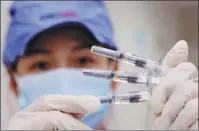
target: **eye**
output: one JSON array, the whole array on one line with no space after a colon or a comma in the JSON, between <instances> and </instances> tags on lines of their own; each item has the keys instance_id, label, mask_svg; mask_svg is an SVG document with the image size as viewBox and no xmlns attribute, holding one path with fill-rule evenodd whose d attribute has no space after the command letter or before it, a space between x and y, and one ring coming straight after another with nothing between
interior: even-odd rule
<instances>
[{"instance_id":1,"label":"eye","mask_svg":"<svg viewBox=\"0 0 199 131\"><path fill-rule=\"evenodd\" d=\"M78 62L83 65L88 64L93 62L92 58L88 57L82 57L78 59Z\"/></svg>"},{"instance_id":2,"label":"eye","mask_svg":"<svg viewBox=\"0 0 199 131\"><path fill-rule=\"evenodd\" d=\"M46 70L50 68L50 64L48 62L44 61L38 61L40 62L35 62L37 63L33 64L32 69L35 70Z\"/></svg>"}]
</instances>

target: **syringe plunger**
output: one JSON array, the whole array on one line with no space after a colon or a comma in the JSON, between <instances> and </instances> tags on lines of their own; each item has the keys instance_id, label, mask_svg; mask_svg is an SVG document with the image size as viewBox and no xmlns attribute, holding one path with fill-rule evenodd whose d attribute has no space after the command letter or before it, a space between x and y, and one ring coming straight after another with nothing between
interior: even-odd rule
<instances>
[{"instance_id":1,"label":"syringe plunger","mask_svg":"<svg viewBox=\"0 0 199 131\"><path fill-rule=\"evenodd\" d=\"M149 93L144 91L139 91L137 92L133 91L135 92L131 92L120 94L109 96L104 96L100 97L100 102L103 104L124 104L135 103L147 101L150 99L150 95Z\"/></svg>"}]
</instances>

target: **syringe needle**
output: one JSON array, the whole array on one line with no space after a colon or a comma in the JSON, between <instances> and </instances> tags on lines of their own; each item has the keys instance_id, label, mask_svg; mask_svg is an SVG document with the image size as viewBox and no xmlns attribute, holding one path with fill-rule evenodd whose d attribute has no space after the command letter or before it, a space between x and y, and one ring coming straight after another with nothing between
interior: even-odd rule
<instances>
[{"instance_id":1,"label":"syringe needle","mask_svg":"<svg viewBox=\"0 0 199 131\"><path fill-rule=\"evenodd\" d=\"M89 76L97 77L101 78L112 79L114 76L115 75L113 71L101 70L86 69L84 71L83 69L83 74Z\"/></svg>"}]
</instances>

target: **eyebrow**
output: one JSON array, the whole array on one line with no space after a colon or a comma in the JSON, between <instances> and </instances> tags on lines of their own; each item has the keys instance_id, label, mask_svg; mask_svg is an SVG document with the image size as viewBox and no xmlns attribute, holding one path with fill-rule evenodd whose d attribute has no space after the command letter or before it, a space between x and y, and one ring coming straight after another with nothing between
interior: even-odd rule
<instances>
[{"instance_id":1,"label":"eyebrow","mask_svg":"<svg viewBox=\"0 0 199 131\"><path fill-rule=\"evenodd\" d=\"M78 51L82 49L90 49L92 45L81 43L83 44L79 44L72 49L74 51Z\"/></svg>"},{"instance_id":2,"label":"eyebrow","mask_svg":"<svg viewBox=\"0 0 199 131\"><path fill-rule=\"evenodd\" d=\"M29 56L37 54L50 54L50 51L46 49L42 49L36 48L34 49L32 49L28 51L23 55L25 56Z\"/></svg>"}]
</instances>

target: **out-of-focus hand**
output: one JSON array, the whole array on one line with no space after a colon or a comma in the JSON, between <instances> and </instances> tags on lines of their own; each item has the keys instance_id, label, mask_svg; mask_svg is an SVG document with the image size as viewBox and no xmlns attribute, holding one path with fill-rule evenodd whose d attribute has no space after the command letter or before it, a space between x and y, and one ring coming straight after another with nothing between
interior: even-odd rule
<instances>
[{"instance_id":1,"label":"out-of-focus hand","mask_svg":"<svg viewBox=\"0 0 199 131\"><path fill-rule=\"evenodd\" d=\"M157 130L187 130L189 129L198 130L198 83L191 80L197 77L198 73L197 69L192 63L186 62L188 57L188 49L186 41L179 41L167 54L163 62L163 67L162 65L163 73L164 77L161 79L160 83L156 88L153 93L151 101L151 109L153 116L153 120L152 129Z\"/></svg>"},{"instance_id":2,"label":"out-of-focus hand","mask_svg":"<svg viewBox=\"0 0 199 131\"><path fill-rule=\"evenodd\" d=\"M20 112L13 116L12 118L8 129L11 130L92 130L92 129L77 119L81 117L85 114L95 112L100 107L100 103L99 99L93 96L75 96L53 95L46 95L48 96L44 96L37 100L31 105L23 111Z\"/></svg>"}]
</instances>

